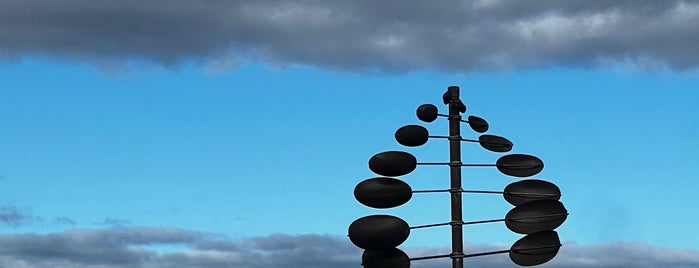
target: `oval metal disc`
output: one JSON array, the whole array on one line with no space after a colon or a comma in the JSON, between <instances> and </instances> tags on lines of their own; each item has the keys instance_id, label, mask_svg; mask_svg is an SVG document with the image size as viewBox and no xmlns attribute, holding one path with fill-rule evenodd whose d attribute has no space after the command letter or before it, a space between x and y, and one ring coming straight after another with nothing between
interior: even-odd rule
<instances>
[{"instance_id":1,"label":"oval metal disc","mask_svg":"<svg viewBox=\"0 0 699 268\"><path fill-rule=\"evenodd\" d=\"M354 245L366 250L375 250L379 251L394 248L401 244L408 238L410 231L408 224L398 217L387 215L372 215L360 218L351 223L348 230L349 238Z\"/></svg>"},{"instance_id":2,"label":"oval metal disc","mask_svg":"<svg viewBox=\"0 0 699 268\"><path fill-rule=\"evenodd\" d=\"M407 125L398 129L395 134L395 138L399 144L406 146L413 147L424 145L428 140L429 135L428 130L424 127L417 125Z\"/></svg>"},{"instance_id":3,"label":"oval metal disc","mask_svg":"<svg viewBox=\"0 0 699 268\"><path fill-rule=\"evenodd\" d=\"M479 117L473 116L468 116L467 120L469 124L470 127L475 131L479 133L483 133L488 131L489 127L488 123L483 119Z\"/></svg>"},{"instance_id":4,"label":"oval metal disc","mask_svg":"<svg viewBox=\"0 0 699 268\"><path fill-rule=\"evenodd\" d=\"M394 178L380 177L365 180L355 186L354 196L360 203L373 208L393 208L404 204L410 200L412 196L412 188L405 182Z\"/></svg>"},{"instance_id":5,"label":"oval metal disc","mask_svg":"<svg viewBox=\"0 0 699 268\"><path fill-rule=\"evenodd\" d=\"M498 170L504 174L517 177L527 177L532 176L537 174L543 170L544 164L540 159L536 157L531 155L521 154L511 154L500 157L496 162L496 166Z\"/></svg>"},{"instance_id":6,"label":"oval metal disc","mask_svg":"<svg viewBox=\"0 0 699 268\"><path fill-rule=\"evenodd\" d=\"M513 146L512 142L503 137L492 135L487 134L479 136L479 142L481 146L487 150L495 152L507 152L511 151Z\"/></svg>"},{"instance_id":7,"label":"oval metal disc","mask_svg":"<svg viewBox=\"0 0 699 268\"><path fill-rule=\"evenodd\" d=\"M438 116L438 109L435 105L429 104L423 104L418 107L416 113L417 117L422 121L427 122L433 122Z\"/></svg>"},{"instance_id":8,"label":"oval metal disc","mask_svg":"<svg viewBox=\"0 0 699 268\"><path fill-rule=\"evenodd\" d=\"M373 155L369 161L369 169L380 175L393 177L405 175L415 170L417 163L417 159L412 155L406 152L396 151L388 151Z\"/></svg>"},{"instance_id":9,"label":"oval metal disc","mask_svg":"<svg viewBox=\"0 0 699 268\"><path fill-rule=\"evenodd\" d=\"M505 221L507 228L514 232L522 234L528 234L541 231L552 230L558 227L566 220L568 213L562 203L556 200L536 200L522 204L512 209L506 214Z\"/></svg>"},{"instance_id":10,"label":"oval metal disc","mask_svg":"<svg viewBox=\"0 0 699 268\"><path fill-rule=\"evenodd\" d=\"M546 181L534 179L529 179L512 183L505 187L503 194L504 199L512 205L517 206L530 201L547 199L554 200L559 200L561 196L560 189L554 184Z\"/></svg>"},{"instance_id":11,"label":"oval metal disc","mask_svg":"<svg viewBox=\"0 0 699 268\"><path fill-rule=\"evenodd\" d=\"M530 266L539 265L547 262L557 255L561 245L558 235L555 231L542 231L540 232L532 233L516 241L511 248L509 254L511 260L516 264L522 266Z\"/></svg>"},{"instance_id":12,"label":"oval metal disc","mask_svg":"<svg viewBox=\"0 0 699 268\"><path fill-rule=\"evenodd\" d=\"M365 251L362 255L362 266L366 268L410 268L410 260L407 254L401 250L396 248L391 249L382 251L373 251L369 250Z\"/></svg>"}]
</instances>

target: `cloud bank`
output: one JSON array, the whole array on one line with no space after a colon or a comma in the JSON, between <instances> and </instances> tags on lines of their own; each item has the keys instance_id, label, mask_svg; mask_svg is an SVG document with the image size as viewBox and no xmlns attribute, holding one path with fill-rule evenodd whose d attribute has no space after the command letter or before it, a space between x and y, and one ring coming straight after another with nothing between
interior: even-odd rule
<instances>
[{"instance_id":1,"label":"cloud bank","mask_svg":"<svg viewBox=\"0 0 699 268\"><path fill-rule=\"evenodd\" d=\"M146 268L220 268L225 267L248 268L287 268L298 267L325 268L329 267L340 268L359 267L361 251L355 247L344 237L321 235L292 235L280 234L236 240L230 240L220 235L168 227L113 227L101 229L75 229L57 233L41 234L0 234L0 267L17 268L61 267L96 268ZM573 243L565 243L556 259L541 267L577 268L616 267L679 268L699 267L699 251L652 246L644 243L634 243L595 245L580 245ZM470 266L495 268L515 267L505 255L472 258L467 260ZM407 252L413 257L446 253L449 249L407 248ZM502 246L486 245L467 245L468 252L477 252L503 249ZM416 261L412 267L433 268L444 267L445 261Z\"/></svg>"},{"instance_id":2,"label":"cloud bank","mask_svg":"<svg viewBox=\"0 0 699 268\"><path fill-rule=\"evenodd\" d=\"M182 0L110 1L76 0L0 0L0 59L11 60L26 57L46 57L97 64L142 61L168 66L192 62L218 68L232 68L241 63L254 62L283 66L302 65L353 71L378 70L388 72L404 72L428 69L457 72L527 68L543 68L552 66L595 67L623 64L645 69L668 68L676 70L691 70L699 67L699 54L695 51L699 43L699 5L697 1L655 0L621 1L554 0L522 1L481 0L449 1L333 1L311 0L210 1Z\"/></svg>"}]
</instances>

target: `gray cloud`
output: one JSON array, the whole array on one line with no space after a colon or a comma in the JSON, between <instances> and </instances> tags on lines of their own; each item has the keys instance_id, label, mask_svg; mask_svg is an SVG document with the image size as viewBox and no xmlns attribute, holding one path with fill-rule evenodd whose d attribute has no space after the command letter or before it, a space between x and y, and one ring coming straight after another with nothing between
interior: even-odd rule
<instances>
[{"instance_id":1,"label":"gray cloud","mask_svg":"<svg viewBox=\"0 0 699 268\"><path fill-rule=\"evenodd\" d=\"M106 217L103 222L99 223L95 223L98 225L104 225L118 227L120 227L131 224L129 220L127 220L114 218L110 217Z\"/></svg>"},{"instance_id":2,"label":"gray cloud","mask_svg":"<svg viewBox=\"0 0 699 268\"><path fill-rule=\"evenodd\" d=\"M0 206L0 225L11 227L17 227L35 222L42 219L35 217L28 213L24 210L14 206Z\"/></svg>"},{"instance_id":3,"label":"gray cloud","mask_svg":"<svg viewBox=\"0 0 699 268\"><path fill-rule=\"evenodd\" d=\"M76 221L68 217L63 216L61 217L54 218L53 223L55 225L67 225L74 226L76 225Z\"/></svg>"},{"instance_id":4,"label":"gray cloud","mask_svg":"<svg viewBox=\"0 0 699 268\"><path fill-rule=\"evenodd\" d=\"M245 62L261 62L277 65L306 65L353 71L377 71L397 72L430 69L459 72L482 70L560 66L591 67L624 64L643 69L669 68L679 70L696 69L699 64L699 54L694 51L699 44L699 2L671 0L607 1L563 0L513 1L490 0L454 1L331 1L311 0L213 1L177 0L122 1L61 0L0 0L0 58L15 59L30 56L57 58L101 64L147 61L166 66L189 62L205 64L212 68L227 69Z\"/></svg>"},{"instance_id":5,"label":"gray cloud","mask_svg":"<svg viewBox=\"0 0 699 268\"><path fill-rule=\"evenodd\" d=\"M323 235L292 235L280 234L236 240L231 240L220 235L168 227L149 228L137 227L114 227L102 229L77 229L43 235L33 234L0 234L0 267L18 267L27 268L52 267L107 268L125 267L174 268L195 267L204 268L235 267L239 268L306 267L316 268L327 267L349 268L359 266L361 251L352 245L347 238ZM556 258L542 267L578 268L613 267L686 268L699 266L699 251L654 246L643 243L622 243L598 245L583 245L567 242ZM472 258L467 260L470 266L495 268L514 267L505 255ZM447 253L448 248L407 248L407 252L413 257ZM478 252L498 250L508 247L501 245L467 245L467 252ZM443 267L448 260L414 262L412 266L418 268L432 268Z\"/></svg>"}]
</instances>

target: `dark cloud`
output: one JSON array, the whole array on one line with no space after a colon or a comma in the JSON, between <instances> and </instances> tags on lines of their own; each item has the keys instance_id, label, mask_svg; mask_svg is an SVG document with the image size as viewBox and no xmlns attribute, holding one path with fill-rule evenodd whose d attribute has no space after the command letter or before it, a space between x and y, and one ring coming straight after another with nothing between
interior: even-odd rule
<instances>
[{"instance_id":1,"label":"dark cloud","mask_svg":"<svg viewBox=\"0 0 699 268\"><path fill-rule=\"evenodd\" d=\"M115 227L95 230L77 229L43 235L33 234L0 234L0 267L20 267L27 268L50 267L106 268L128 267L133 268L189 268L193 267L206 268L232 267L243 268L281 268L304 267L318 268L333 267L342 268L359 267L361 251L352 245L346 237L319 235L292 235L280 234L236 240L231 240L219 235L169 227L149 228L135 228ZM618 267L687 268L699 266L699 251L653 246L643 243L623 243L599 245L581 245L573 243L565 243L557 258L541 267L577 268ZM492 268L515 267L505 255L472 258L467 260L468 266ZM409 248L405 250L413 257L448 253L448 248ZM447 260L415 262L412 266L418 268L448 267ZM502 245L467 245L467 252L480 252L504 249Z\"/></svg>"},{"instance_id":2,"label":"dark cloud","mask_svg":"<svg viewBox=\"0 0 699 268\"><path fill-rule=\"evenodd\" d=\"M590 67L625 64L638 68L669 68L679 70L696 69L699 64L699 54L694 51L699 44L699 2L671 0L607 1L565 0L512 1L494 0L451 1L332 1L310 0L213 1L176 0L116 1L68 0L0 0L0 57L11 59L33 56L57 58L103 64L146 61L168 66L186 62L204 63L213 68L231 68L241 63L255 61L278 65L306 65L354 71L380 71L397 72L428 69L462 72L481 70L559 66Z\"/></svg>"}]
</instances>

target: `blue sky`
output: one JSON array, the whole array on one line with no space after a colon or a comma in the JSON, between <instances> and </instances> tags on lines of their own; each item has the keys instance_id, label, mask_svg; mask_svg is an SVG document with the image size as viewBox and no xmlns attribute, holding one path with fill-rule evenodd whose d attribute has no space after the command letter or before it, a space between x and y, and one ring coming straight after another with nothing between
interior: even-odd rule
<instances>
[{"instance_id":1,"label":"blue sky","mask_svg":"<svg viewBox=\"0 0 699 268\"><path fill-rule=\"evenodd\" d=\"M353 267L359 264L359 253L344 236L351 221L368 214L393 214L413 225L449 222L448 194L420 194L398 209L377 210L364 207L352 197L354 184L374 176L366 164L373 154L389 150L406 150L426 162L447 161L448 142L436 139L419 148L403 148L392 139L396 129L407 124L423 124L434 135L447 135L447 120L423 123L414 116L419 104L434 103L446 114L440 98L448 86L460 86L467 113L485 118L490 124L489 134L504 136L514 142L513 152L537 155L546 165L537 177L559 185L570 218L557 229L565 245L550 267L616 267L604 252L616 251L633 267L635 261L622 256L644 254L652 267L699 267L699 249L694 229L699 220L693 213L696 198L695 152L698 148L699 116L696 112L699 58L693 50L695 29L682 29L680 21L699 19L697 4L681 1L666 5L649 2L639 5L658 12L657 25L642 25L635 38L647 41L663 33L675 43L633 44L611 34L567 36L565 23L582 22L586 31L601 30L587 24L596 17L611 31L621 32L647 9L625 6L585 5L572 0L556 5L542 2L527 8L495 1L473 1L473 10L484 8L500 16L502 27L512 23L548 34L546 43L522 38L520 46L486 45L455 39L477 54L435 44L399 45L406 40L430 37L421 30L407 31L403 28L425 29L466 24L465 32L506 42L516 37L494 30L482 30L490 23L479 17L462 20L456 11L442 20L431 18L428 10L414 21L400 19L429 7L414 2L397 11L375 4L376 12L397 17L364 15L369 22L397 20L367 36L386 35L371 47L362 42L348 46L343 39L363 34L367 25L339 19L326 28L301 28L328 17L324 10L338 12L332 4L286 1L266 3L280 8L257 21L246 17L224 22L209 36L197 30L213 23L194 16L208 9L153 11L159 0L102 9L86 2L75 20L61 19L70 9L33 2L26 7L14 1L0 1L0 6L35 12L38 24L58 21L59 36L27 37L40 32L18 15L7 20L26 27L27 36L0 31L0 230L0 240L6 241L0 253L2 267L184 267L201 265L195 257L220 252L232 254L207 267L283 267L278 263L246 262L231 256L257 250L290 259L289 267ZM121 261L95 261L69 250L56 255L42 256L40 246L32 247L14 241L62 239L76 248L91 247L78 237L128 242L108 249L125 254ZM464 227L465 239L474 249L504 249L520 237L500 223ZM499 196L464 195L464 220L501 219L511 207ZM448 227L415 230L403 246L410 254L447 253ZM489 168L464 168L464 188L496 191L517 180ZM448 188L448 168L426 166L402 178L415 189ZM132 23L116 19L121 12L144 13L153 28L128 40L111 26ZM462 156L465 163L493 163L500 155L464 143ZM488 267L512 267L500 258L481 257L474 261ZM109 24L88 25L90 12L107 12ZM265 6L216 3L232 10L252 12ZM193 16L178 27L164 27L175 14ZM198 42L165 34L175 29L197 38ZM74 37L104 26L114 33ZM608 21L604 17L621 10L630 17ZM468 1L431 7L438 10L460 7ZM133 245L141 248L149 257L130 256ZM361 10L374 4L336 4ZM300 28L285 28L278 20L291 20ZM329 245L339 252L318 251L319 245ZM230 39L212 36L233 30ZM464 138L478 138L478 133L465 131ZM347 33L326 33L347 26ZM245 22L248 28L225 27ZM551 29L550 21L557 22L561 29ZM572 44L572 39L585 41L587 45ZM583 266L585 259L600 262ZM328 258L310 257L308 251ZM291 244L295 252L282 251ZM232 50L220 49L230 42Z\"/></svg>"}]
</instances>

